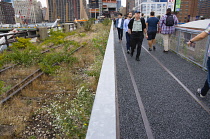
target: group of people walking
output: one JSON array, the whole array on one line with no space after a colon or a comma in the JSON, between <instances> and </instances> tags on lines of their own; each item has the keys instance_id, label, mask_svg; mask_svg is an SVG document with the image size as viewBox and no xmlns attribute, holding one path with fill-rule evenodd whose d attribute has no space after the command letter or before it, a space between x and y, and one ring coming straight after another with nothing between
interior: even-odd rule
<instances>
[{"instance_id":1,"label":"group of people walking","mask_svg":"<svg viewBox=\"0 0 210 139\"><path fill-rule=\"evenodd\" d=\"M155 17L155 12L151 12L150 14L150 18L145 22L145 18L141 17L140 11L135 11L133 16L131 12L127 14L127 18L125 19L122 18L122 14L119 14L117 19L115 25L118 31L118 35L119 41L120 43L122 40L123 34L123 30L125 31L126 39L126 43L127 53L131 55L132 58L134 53L134 52L137 46L136 61L140 61L140 56L142 44L145 35L146 39L147 37L149 47L148 49L149 51L156 50L155 43L155 38L157 33L159 33L163 34L164 46L164 50L163 52L167 53L169 48L169 41L170 35L174 33L175 31L175 25L179 24L178 23L178 20L176 16L171 13L170 7L167 11L166 15L164 15L159 21L159 19Z\"/></svg>"},{"instance_id":2,"label":"group of people walking","mask_svg":"<svg viewBox=\"0 0 210 139\"><path fill-rule=\"evenodd\" d=\"M165 15L159 20L159 19L155 17L155 12L150 12L150 17L145 23L145 19L140 15L140 11L135 11L133 16L131 12L127 14L127 15L126 19L123 19L121 14L118 15L118 18L115 23L115 27L117 28L119 41L121 44L123 35L123 30L124 30L126 37L126 43L127 53L131 55L132 58L133 56L136 48L137 46L136 61L140 61L140 56L142 44L145 35L148 41L148 47L149 45L148 51L156 50L155 43L155 38L157 33L161 33L163 38L163 42L164 48L163 52L168 54L169 49L169 45L170 37L175 31L175 27L178 23L178 19L177 19L176 15L172 14L171 10L172 9L168 8ZM198 88L197 91L200 97L205 97L210 88L210 49L209 47L208 56L207 67L208 71L208 75L203 88ZM210 23L209 25L205 31L190 40L187 44L189 45L206 37L210 34Z\"/></svg>"}]
</instances>

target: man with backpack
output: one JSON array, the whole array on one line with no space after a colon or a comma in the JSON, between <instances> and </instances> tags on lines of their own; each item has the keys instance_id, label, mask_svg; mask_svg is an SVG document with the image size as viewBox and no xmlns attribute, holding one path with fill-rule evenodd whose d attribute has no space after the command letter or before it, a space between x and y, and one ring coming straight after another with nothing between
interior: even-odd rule
<instances>
[{"instance_id":1,"label":"man with backpack","mask_svg":"<svg viewBox=\"0 0 210 139\"><path fill-rule=\"evenodd\" d=\"M166 15L165 15L160 19L159 30L163 37L164 45L164 51L162 51L167 53L169 48L169 42L171 34L173 34L175 31L175 25L179 24L178 23L178 20L176 16L172 14L171 13L171 8L168 8L167 11Z\"/></svg>"},{"instance_id":2,"label":"man with backpack","mask_svg":"<svg viewBox=\"0 0 210 139\"><path fill-rule=\"evenodd\" d=\"M128 25L128 33L131 34L131 57L133 56L134 50L136 47L137 44L137 48L136 61L140 61L139 57L140 55L142 44L144 36L144 32L146 36L147 34L145 20L140 18L140 11L135 11L135 18L131 19Z\"/></svg>"}]
</instances>

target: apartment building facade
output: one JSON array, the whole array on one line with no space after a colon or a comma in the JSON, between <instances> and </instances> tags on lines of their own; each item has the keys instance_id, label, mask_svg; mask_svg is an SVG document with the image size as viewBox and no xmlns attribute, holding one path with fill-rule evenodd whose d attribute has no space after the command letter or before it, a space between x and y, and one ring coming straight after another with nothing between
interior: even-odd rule
<instances>
[{"instance_id":1,"label":"apartment building facade","mask_svg":"<svg viewBox=\"0 0 210 139\"><path fill-rule=\"evenodd\" d=\"M209 15L210 5L210 0L181 0L180 7L179 12L178 10L177 16L179 20L179 22L185 23L188 22L197 20L202 19L210 19L210 13Z\"/></svg>"},{"instance_id":2,"label":"apartment building facade","mask_svg":"<svg viewBox=\"0 0 210 139\"><path fill-rule=\"evenodd\" d=\"M114 16L115 14L116 16L117 10L117 1L115 0L104 0L102 1L103 5L103 15L109 18Z\"/></svg>"},{"instance_id":3,"label":"apartment building facade","mask_svg":"<svg viewBox=\"0 0 210 139\"><path fill-rule=\"evenodd\" d=\"M32 23L41 23L43 21L42 6L40 1L34 0L15 0L13 4L14 4L15 14L15 18L17 23L27 24Z\"/></svg>"},{"instance_id":4,"label":"apartment building facade","mask_svg":"<svg viewBox=\"0 0 210 139\"><path fill-rule=\"evenodd\" d=\"M119 11L121 6L121 0L117 0L117 9L115 10Z\"/></svg>"},{"instance_id":5,"label":"apartment building facade","mask_svg":"<svg viewBox=\"0 0 210 139\"><path fill-rule=\"evenodd\" d=\"M135 0L126 0L126 10L127 14L129 12L131 12L135 10Z\"/></svg>"},{"instance_id":6,"label":"apartment building facade","mask_svg":"<svg viewBox=\"0 0 210 139\"><path fill-rule=\"evenodd\" d=\"M135 10L140 10L143 14L144 12L145 19L147 20L149 18L151 10L152 11L156 12L155 13L155 16L159 18L163 16L165 13L166 15L167 5L168 7L167 3L168 4L167 0L135 0Z\"/></svg>"},{"instance_id":7,"label":"apartment building facade","mask_svg":"<svg viewBox=\"0 0 210 139\"><path fill-rule=\"evenodd\" d=\"M12 3L4 2L0 2L0 23L5 24L13 24L17 23L15 21L15 14L13 6L12 8Z\"/></svg>"},{"instance_id":8,"label":"apartment building facade","mask_svg":"<svg viewBox=\"0 0 210 139\"><path fill-rule=\"evenodd\" d=\"M99 15L99 0L89 0L89 14L90 18L97 18Z\"/></svg>"}]
</instances>

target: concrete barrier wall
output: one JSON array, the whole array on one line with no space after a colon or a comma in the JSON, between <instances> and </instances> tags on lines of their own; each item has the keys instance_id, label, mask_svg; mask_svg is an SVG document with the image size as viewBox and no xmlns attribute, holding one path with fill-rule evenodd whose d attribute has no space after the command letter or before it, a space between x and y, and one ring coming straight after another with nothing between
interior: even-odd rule
<instances>
[{"instance_id":1,"label":"concrete barrier wall","mask_svg":"<svg viewBox=\"0 0 210 139\"><path fill-rule=\"evenodd\" d=\"M86 139L116 139L116 116L115 95L115 87L116 89L115 82L115 70L114 45L113 26L113 22L111 27L108 41L105 54L103 63L101 71L97 89L94 103L88 128Z\"/></svg>"}]
</instances>

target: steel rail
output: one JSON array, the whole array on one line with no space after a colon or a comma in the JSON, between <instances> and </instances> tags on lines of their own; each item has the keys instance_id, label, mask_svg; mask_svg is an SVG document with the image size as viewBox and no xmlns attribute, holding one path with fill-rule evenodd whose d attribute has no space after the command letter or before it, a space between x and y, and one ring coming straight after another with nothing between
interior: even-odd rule
<instances>
[{"instance_id":1,"label":"steel rail","mask_svg":"<svg viewBox=\"0 0 210 139\"><path fill-rule=\"evenodd\" d=\"M8 96L0 101L0 105L4 103L10 99L19 92L34 81L35 80L44 74L44 73L41 69L37 69L36 71L28 76L19 83L14 86L4 94ZM79 47L70 53L71 55L73 54L83 47L84 46L81 46ZM54 63L53 66L58 65L60 64L58 63ZM35 77L35 74L39 74L37 75Z\"/></svg>"},{"instance_id":2,"label":"steel rail","mask_svg":"<svg viewBox=\"0 0 210 139\"><path fill-rule=\"evenodd\" d=\"M12 66L5 67L1 69L0 70L0 74L3 72L16 66L20 64L18 63L19 64L10 65ZM53 45L51 45L47 47L51 47L53 48L49 49L46 50L41 52L41 54L47 53L48 52L53 49L60 47L62 45L55 46L57 47L52 47Z\"/></svg>"}]
</instances>

